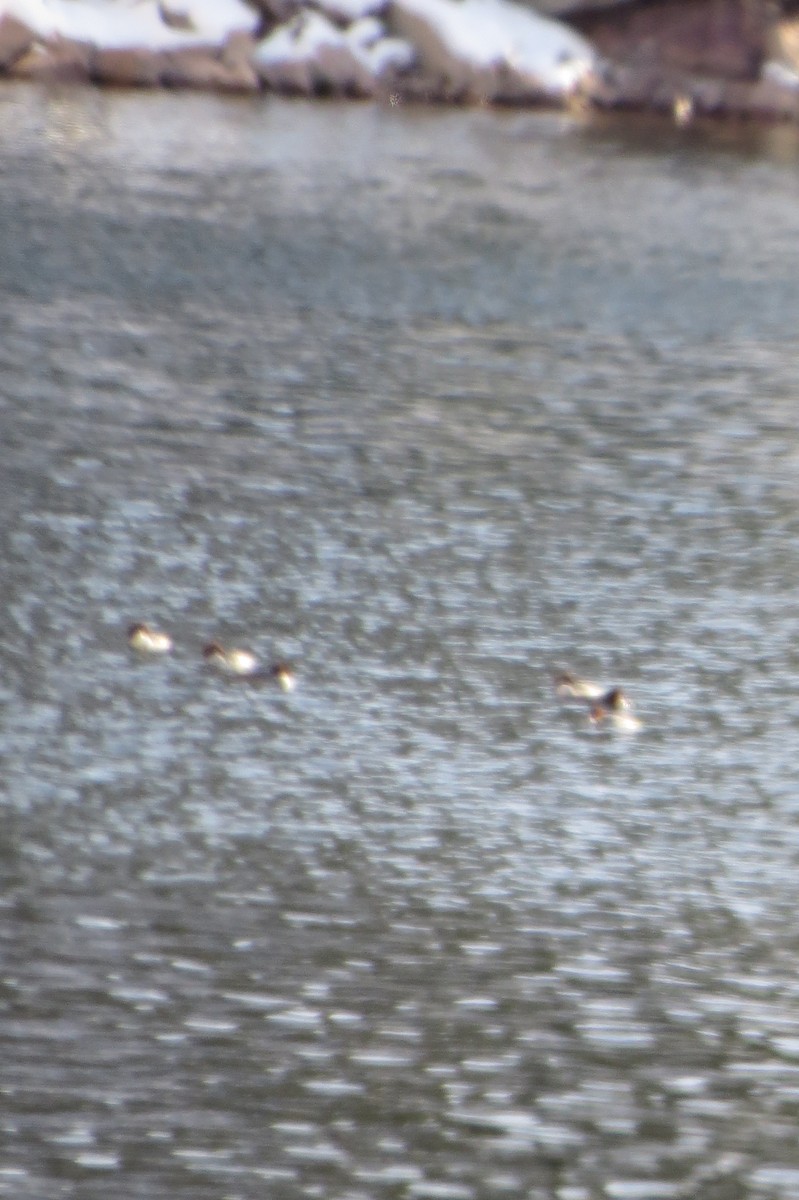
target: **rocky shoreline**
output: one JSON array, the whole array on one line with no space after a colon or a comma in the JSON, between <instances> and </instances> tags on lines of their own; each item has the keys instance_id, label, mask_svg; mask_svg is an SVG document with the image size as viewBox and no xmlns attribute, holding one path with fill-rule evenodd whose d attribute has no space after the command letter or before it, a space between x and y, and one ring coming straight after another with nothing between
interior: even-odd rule
<instances>
[{"instance_id":1,"label":"rocky shoreline","mask_svg":"<svg viewBox=\"0 0 799 1200\"><path fill-rule=\"evenodd\" d=\"M624 44L617 31L630 27L637 0L627 0L619 25L620 3L612 0L602 9L592 0L556 19L509 0L315 0L312 5L289 0L140 0L135 4L117 0L0 0L0 78L122 87L197 88L236 94L266 93L408 102L550 106L663 113L682 126L699 117L799 122L799 62L793 60L794 22L777 18L749 25L736 44L728 35L723 57L705 40L691 58L689 35L676 32L677 53L662 34ZM661 10L647 9L646 20L673 20L671 6L686 0L660 0ZM694 0L695 13L714 0ZM610 32L613 55L603 51Z\"/></svg>"}]
</instances>

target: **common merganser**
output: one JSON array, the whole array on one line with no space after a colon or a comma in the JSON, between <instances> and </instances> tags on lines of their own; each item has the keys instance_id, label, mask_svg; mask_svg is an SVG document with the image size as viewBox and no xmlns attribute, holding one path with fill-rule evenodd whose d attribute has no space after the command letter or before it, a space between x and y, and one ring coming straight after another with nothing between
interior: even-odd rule
<instances>
[{"instance_id":1,"label":"common merganser","mask_svg":"<svg viewBox=\"0 0 799 1200\"><path fill-rule=\"evenodd\" d=\"M593 725L598 725L606 721L616 729L626 732L635 732L642 727L641 721L630 712L631 705L628 699L620 687L614 687L604 694L590 710L589 718Z\"/></svg>"},{"instance_id":2,"label":"common merganser","mask_svg":"<svg viewBox=\"0 0 799 1200\"><path fill-rule=\"evenodd\" d=\"M164 654L170 652L173 647L172 640L168 634L154 629L144 623L137 622L129 626L127 633L128 645L135 651L142 654Z\"/></svg>"},{"instance_id":3,"label":"common merganser","mask_svg":"<svg viewBox=\"0 0 799 1200\"><path fill-rule=\"evenodd\" d=\"M237 648L225 649L219 642L211 642L204 647L203 654L205 660L227 673L243 676L251 675L259 671L260 667L258 659L251 651Z\"/></svg>"},{"instance_id":4,"label":"common merganser","mask_svg":"<svg viewBox=\"0 0 799 1200\"><path fill-rule=\"evenodd\" d=\"M296 686L296 679L294 669L290 664L283 662L279 662L272 665L269 669L268 674L275 679L278 684L284 692L290 692L294 690Z\"/></svg>"},{"instance_id":5,"label":"common merganser","mask_svg":"<svg viewBox=\"0 0 799 1200\"><path fill-rule=\"evenodd\" d=\"M571 697L590 700L600 699L604 695L606 690L600 685L592 681L580 678L570 672L561 672L556 676L554 681L557 694L562 697Z\"/></svg>"}]
</instances>

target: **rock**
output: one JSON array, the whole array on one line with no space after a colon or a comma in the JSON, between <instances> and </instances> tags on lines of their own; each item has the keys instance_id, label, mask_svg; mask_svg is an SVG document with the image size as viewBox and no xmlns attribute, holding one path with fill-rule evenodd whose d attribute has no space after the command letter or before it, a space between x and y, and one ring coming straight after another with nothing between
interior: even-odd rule
<instances>
[{"instance_id":1,"label":"rock","mask_svg":"<svg viewBox=\"0 0 799 1200\"><path fill-rule=\"evenodd\" d=\"M92 77L92 47L88 44L61 38L52 38L46 44L34 43L29 50L10 65L10 73L13 77L50 82L88 83Z\"/></svg>"},{"instance_id":2,"label":"rock","mask_svg":"<svg viewBox=\"0 0 799 1200\"><path fill-rule=\"evenodd\" d=\"M242 91L256 90L260 88L260 80L254 66L254 58L256 43L255 37L251 34L241 32L230 35L221 50L220 60L231 74L231 79L240 81Z\"/></svg>"},{"instance_id":3,"label":"rock","mask_svg":"<svg viewBox=\"0 0 799 1200\"><path fill-rule=\"evenodd\" d=\"M158 7L163 22L180 33L181 29L194 34L195 45L220 46L230 37L237 34L253 34L257 27L259 19L255 7L242 0L160 0Z\"/></svg>"},{"instance_id":4,"label":"rock","mask_svg":"<svg viewBox=\"0 0 799 1200\"><path fill-rule=\"evenodd\" d=\"M752 84L745 82L720 80L721 93L716 108L708 113L717 116L731 116L760 121L791 120L795 122L799 117L799 96L795 88L782 86L776 82L765 80Z\"/></svg>"},{"instance_id":5,"label":"rock","mask_svg":"<svg viewBox=\"0 0 799 1200\"><path fill-rule=\"evenodd\" d=\"M228 57L212 48L198 48L167 52L161 56L160 82L166 87L208 89L230 92L253 92L259 90L259 79L250 62L238 54L232 54Z\"/></svg>"},{"instance_id":6,"label":"rock","mask_svg":"<svg viewBox=\"0 0 799 1200\"><path fill-rule=\"evenodd\" d=\"M437 80L442 98L471 98L492 101L528 101L561 99L590 84L597 65L596 55L586 40L564 25L526 10L508 0L392 0L388 18L391 28L416 47L424 73Z\"/></svg>"},{"instance_id":7,"label":"rock","mask_svg":"<svg viewBox=\"0 0 799 1200\"><path fill-rule=\"evenodd\" d=\"M615 67L608 72L593 98L598 107L623 108L639 111L659 112L669 116L677 125L689 125L696 119L704 117L774 122L799 120L799 89L780 78L755 81L725 79L718 77L700 76L653 67L645 68L624 65Z\"/></svg>"},{"instance_id":8,"label":"rock","mask_svg":"<svg viewBox=\"0 0 799 1200\"><path fill-rule=\"evenodd\" d=\"M5 13L0 19L0 69L4 70L30 50L34 41L34 34L28 26L13 16Z\"/></svg>"},{"instance_id":9,"label":"rock","mask_svg":"<svg viewBox=\"0 0 799 1200\"><path fill-rule=\"evenodd\" d=\"M260 40L273 31L277 25L287 22L300 11L302 5L301 0L250 0L252 6L259 16L258 26L254 33L256 40Z\"/></svg>"},{"instance_id":10,"label":"rock","mask_svg":"<svg viewBox=\"0 0 799 1200\"><path fill-rule=\"evenodd\" d=\"M193 47L171 51L155 51L143 48L135 48L126 50L97 49L92 56L92 78L99 83L130 87L163 86L177 88L209 89L230 92L252 92L259 89L259 81L250 61L253 43L248 35L241 34L232 36L221 50L211 46Z\"/></svg>"},{"instance_id":11,"label":"rock","mask_svg":"<svg viewBox=\"0 0 799 1200\"><path fill-rule=\"evenodd\" d=\"M368 57L355 42L319 13L309 11L298 14L288 25L281 26L255 48L254 66L260 78L274 90L299 92L304 94L327 93L357 96L373 96L377 86L374 70L370 67Z\"/></svg>"},{"instance_id":12,"label":"rock","mask_svg":"<svg viewBox=\"0 0 799 1200\"><path fill-rule=\"evenodd\" d=\"M162 0L158 7L161 18L164 24L169 28L187 31L194 31L195 27L190 14L179 9L173 8Z\"/></svg>"},{"instance_id":13,"label":"rock","mask_svg":"<svg viewBox=\"0 0 799 1200\"><path fill-rule=\"evenodd\" d=\"M161 55L157 51L140 48L128 49L96 49L92 59L92 77L95 82L123 87L155 87L161 83Z\"/></svg>"},{"instance_id":14,"label":"rock","mask_svg":"<svg viewBox=\"0 0 799 1200\"><path fill-rule=\"evenodd\" d=\"M385 26L382 21L373 16L366 16L352 23L347 30L347 38L358 56L376 80L382 80L386 77L395 78L415 65L417 55L414 48L410 43L400 38L386 36Z\"/></svg>"},{"instance_id":15,"label":"rock","mask_svg":"<svg viewBox=\"0 0 799 1200\"><path fill-rule=\"evenodd\" d=\"M771 17L766 0L653 0L595 7L587 0L575 0L566 17L570 24L589 39L603 57L636 69L662 69L730 79L754 79L758 76Z\"/></svg>"},{"instance_id":16,"label":"rock","mask_svg":"<svg viewBox=\"0 0 799 1200\"><path fill-rule=\"evenodd\" d=\"M382 83L395 80L415 66L417 57L416 52L409 42L397 37L384 37L364 49L362 55L375 79Z\"/></svg>"}]
</instances>

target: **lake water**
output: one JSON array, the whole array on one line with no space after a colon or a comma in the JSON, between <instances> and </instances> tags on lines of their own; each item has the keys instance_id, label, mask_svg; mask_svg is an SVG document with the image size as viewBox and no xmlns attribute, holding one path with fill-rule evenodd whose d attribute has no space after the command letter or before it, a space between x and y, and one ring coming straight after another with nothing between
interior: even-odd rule
<instances>
[{"instance_id":1,"label":"lake water","mask_svg":"<svg viewBox=\"0 0 799 1200\"><path fill-rule=\"evenodd\" d=\"M799 153L795 132L608 121L583 125L561 115L12 88L0 91L0 523L2 832L0 836L0 1195L18 1200L516 1200L785 1200L799 1196L799 686L799 359L797 352ZM621 737L554 696L552 672L568 667L628 689L645 728ZM219 678L200 657L211 637L298 664L296 692ZM133 658L124 633L134 619L170 629L176 652L156 662Z\"/></svg>"}]
</instances>

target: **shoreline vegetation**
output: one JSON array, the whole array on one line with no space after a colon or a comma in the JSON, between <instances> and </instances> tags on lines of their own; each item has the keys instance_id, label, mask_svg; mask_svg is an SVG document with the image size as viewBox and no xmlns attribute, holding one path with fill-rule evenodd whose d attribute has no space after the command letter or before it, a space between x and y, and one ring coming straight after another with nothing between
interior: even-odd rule
<instances>
[{"instance_id":1,"label":"shoreline vegetation","mask_svg":"<svg viewBox=\"0 0 799 1200\"><path fill-rule=\"evenodd\" d=\"M521 0L201 0L0 0L0 78L121 87L197 88L236 94L279 94L426 103L554 106L569 110L621 110L662 113L681 126L701 117L799 122L799 19L760 0L547 0L535 11Z\"/></svg>"}]
</instances>

